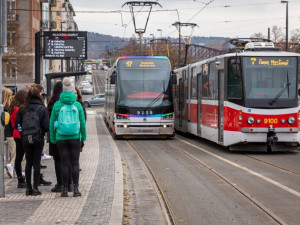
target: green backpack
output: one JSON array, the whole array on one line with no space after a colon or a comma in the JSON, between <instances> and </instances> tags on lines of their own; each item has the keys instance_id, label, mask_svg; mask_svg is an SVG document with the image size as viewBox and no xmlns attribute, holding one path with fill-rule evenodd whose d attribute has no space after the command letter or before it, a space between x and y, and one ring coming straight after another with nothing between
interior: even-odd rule
<instances>
[{"instance_id":1,"label":"green backpack","mask_svg":"<svg viewBox=\"0 0 300 225\"><path fill-rule=\"evenodd\" d=\"M80 130L79 112L78 111L77 107L73 104L65 104L60 110L58 117L58 122L56 126L57 128L57 133L60 135L64 135L68 136L75 135L79 134Z\"/></svg>"}]
</instances>

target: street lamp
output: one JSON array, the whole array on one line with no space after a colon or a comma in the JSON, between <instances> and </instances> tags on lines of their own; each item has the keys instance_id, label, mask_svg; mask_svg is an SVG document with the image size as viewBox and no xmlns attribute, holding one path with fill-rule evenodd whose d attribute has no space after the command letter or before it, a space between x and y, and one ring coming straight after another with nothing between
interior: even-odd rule
<instances>
[{"instance_id":1,"label":"street lamp","mask_svg":"<svg viewBox=\"0 0 300 225\"><path fill-rule=\"evenodd\" d=\"M156 30L160 32L161 39L162 37L162 29L158 29Z\"/></svg>"},{"instance_id":2,"label":"street lamp","mask_svg":"<svg viewBox=\"0 0 300 225\"><path fill-rule=\"evenodd\" d=\"M286 51L290 50L288 48L288 1L281 1L281 3L286 4Z\"/></svg>"}]
</instances>

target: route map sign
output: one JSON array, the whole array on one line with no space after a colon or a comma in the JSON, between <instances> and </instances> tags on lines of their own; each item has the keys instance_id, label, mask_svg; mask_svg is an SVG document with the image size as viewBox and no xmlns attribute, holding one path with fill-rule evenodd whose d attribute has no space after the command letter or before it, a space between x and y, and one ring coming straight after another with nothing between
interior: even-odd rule
<instances>
[{"instance_id":1,"label":"route map sign","mask_svg":"<svg viewBox=\"0 0 300 225\"><path fill-rule=\"evenodd\" d=\"M83 31L44 31L44 59L87 59L87 32Z\"/></svg>"}]
</instances>

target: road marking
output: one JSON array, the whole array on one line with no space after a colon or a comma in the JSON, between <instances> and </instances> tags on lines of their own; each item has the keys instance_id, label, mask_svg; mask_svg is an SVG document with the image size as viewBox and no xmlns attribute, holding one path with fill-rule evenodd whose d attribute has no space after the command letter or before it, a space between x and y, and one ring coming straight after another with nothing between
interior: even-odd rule
<instances>
[{"instance_id":1,"label":"road marking","mask_svg":"<svg viewBox=\"0 0 300 225\"><path fill-rule=\"evenodd\" d=\"M208 151L200 147L183 140L176 137L175 139L176 139L191 146L200 150L212 156L233 166L243 170L266 181L288 192L298 197L300 197L300 193L278 182L273 180L245 167L233 162L215 154Z\"/></svg>"}]
</instances>

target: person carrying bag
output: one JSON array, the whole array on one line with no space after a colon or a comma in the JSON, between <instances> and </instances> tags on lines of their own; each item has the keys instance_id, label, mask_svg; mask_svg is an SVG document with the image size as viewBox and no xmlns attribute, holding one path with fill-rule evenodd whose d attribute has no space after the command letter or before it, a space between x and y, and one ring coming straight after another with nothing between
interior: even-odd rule
<instances>
[{"instance_id":1,"label":"person carrying bag","mask_svg":"<svg viewBox=\"0 0 300 225\"><path fill-rule=\"evenodd\" d=\"M50 121L50 142L57 145L61 160L62 182L63 186L61 196L64 197L68 197L69 171L69 164L72 168L72 174L74 186L74 192L73 197L82 196L78 189L79 183L79 160L81 147L81 143L85 141L87 136L86 131L86 123L83 109L80 103L76 101L75 86L69 78L64 78L63 83L63 91L60 95L60 100L55 103L52 109Z\"/></svg>"}]
</instances>

